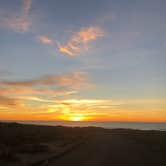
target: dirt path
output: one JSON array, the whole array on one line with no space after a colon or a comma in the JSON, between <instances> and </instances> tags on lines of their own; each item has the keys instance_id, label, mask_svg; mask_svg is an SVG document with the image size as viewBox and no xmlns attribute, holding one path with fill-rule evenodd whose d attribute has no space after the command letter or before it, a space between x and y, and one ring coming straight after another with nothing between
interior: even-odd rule
<instances>
[{"instance_id":1,"label":"dirt path","mask_svg":"<svg viewBox=\"0 0 166 166\"><path fill-rule=\"evenodd\" d=\"M46 165L51 166L138 166L156 166L165 165L164 162L166 163L165 159L159 155L157 151L153 151L147 147L143 144L139 143L136 143L135 140L130 139L126 137L116 135L112 135L109 133L100 134L102 133L94 135L91 139L87 141L87 143L80 146L72 151L57 159L51 161L46 164Z\"/></svg>"}]
</instances>

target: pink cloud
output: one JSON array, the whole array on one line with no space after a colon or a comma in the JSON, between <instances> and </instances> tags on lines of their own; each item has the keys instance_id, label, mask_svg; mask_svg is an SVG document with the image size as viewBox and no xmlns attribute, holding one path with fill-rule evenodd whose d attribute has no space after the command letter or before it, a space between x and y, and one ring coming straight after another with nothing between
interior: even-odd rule
<instances>
[{"instance_id":1,"label":"pink cloud","mask_svg":"<svg viewBox=\"0 0 166 166\"><path fill-rule=\"evenodd\" d=\"M38 39L38 41L44 44L48 45L52 45L53 44L53 40L45 36L40 36Z\"/></svg>"},{"instance_id":2,"label":"pink cloud","mask_svg":"<svg viewBox=\"0 0 166 166\"><path fill-rule=\"evenodd\" d=\"M67 40L67 44L63 45L59 43L57 44L59 51L66 54L70 56L76 56L80 55L82 51L87 50L89 46L89 42L96 40L98 38L103 36L104 34L103 30L101 28L92 26L90 27L83 28L78 32L74 33L74 34L69 40L68 42Z\"/></svg>"}]
</instances>

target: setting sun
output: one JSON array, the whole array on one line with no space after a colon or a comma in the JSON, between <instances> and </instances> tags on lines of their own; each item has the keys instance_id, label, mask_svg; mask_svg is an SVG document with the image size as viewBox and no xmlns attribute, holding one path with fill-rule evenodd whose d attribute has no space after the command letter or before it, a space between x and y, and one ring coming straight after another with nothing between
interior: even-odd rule
<instances>
[{"instance_id":1,"label":"setting sun","mask_svg":"<svg viewBox=\"0 0 166 166\"><path fill-rule=\"evenodd\" d=\"M74 115L70 117L70 120L73 121L83 121L84 120L84 116L82 115Z\"/></svg>"}]
</instances>

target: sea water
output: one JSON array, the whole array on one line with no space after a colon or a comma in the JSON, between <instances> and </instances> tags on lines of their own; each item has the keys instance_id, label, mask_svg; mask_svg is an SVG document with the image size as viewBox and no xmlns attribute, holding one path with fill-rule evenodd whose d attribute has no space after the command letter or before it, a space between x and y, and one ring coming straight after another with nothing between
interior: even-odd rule
<instances>
[{"instance_id":1,"label":"sea water","mask_svg":"<svg viewBox=\"0 0 166 166\"><path fill-rule=\"evenodd\" d=\"M16 122L26 124L44 125L51 126L62 126L77 127L75 126L82 127L93 126L97 127L101 127L111 129L119 128L130 129L148 130L159 130L166 131L166 122L164 123L154 123L132 122L93 122L95 121L91 122L82 122L64 121L9 121L12 122Z\"/></svg>"}]
</instances>

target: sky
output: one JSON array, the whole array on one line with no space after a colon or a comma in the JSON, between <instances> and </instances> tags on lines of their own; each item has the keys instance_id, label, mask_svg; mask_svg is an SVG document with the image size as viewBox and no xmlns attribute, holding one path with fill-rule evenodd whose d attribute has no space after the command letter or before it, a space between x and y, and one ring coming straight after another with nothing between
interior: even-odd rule
<instances>
[{"instance_id":1,"label":"sky","mask_svg":"<svg viewBox=\"0 0 166 166\"><path fill-rule=\"evenodd\" d=\"M0 0L0 120L60 120L83 121L127 121L150 122L166 122L166 49L166 0L160 0L69 0L4 0Z\"/></svg>"}]
</instances>

